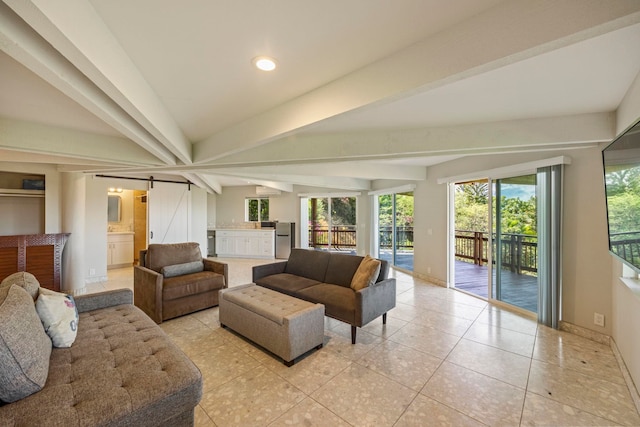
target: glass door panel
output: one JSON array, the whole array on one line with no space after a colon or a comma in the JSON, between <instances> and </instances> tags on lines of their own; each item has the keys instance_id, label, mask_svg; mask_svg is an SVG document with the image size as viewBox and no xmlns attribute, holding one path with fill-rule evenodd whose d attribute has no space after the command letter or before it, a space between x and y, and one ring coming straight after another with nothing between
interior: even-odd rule
<instances>
[{"instance_id":1,"label":"glass door panel","mask_svg":"<svg viewBox=\"0 0 640 427\"><path fill-rule=\"evenodd\" d=\"M393 230L394 219L393 212L393 194L378 195L378 230L379 234L378 243L378 258L385 260L392 264L393 264L394 235Z\"/></svg>"},{"instance_id":2,"label":"glass door panel","mask_svg":"<svg viewBox=\"0 0 640 427\"><path fill-rule=\"evenodd\" d=\"M378 258L385 260L395 266L413 271L413 261L414 257L413 244L413 235L414 201L413 192L378 195Z\"/></svg>"},{"instance_id":3,"label":"glass door panel","mask_svg":"<svg viewBox=\"0 0 640 427\"><path fill-rule=\"evenodd\" d=\"M395 214L394 233L395 237L394 242L394 264L399 267L412 271L413 267L414 254L413 249L413 223L414 217L413 215L414 201L413 191L406 193L399 193L395 195Z\"/></svg>"},{"instance_id":4,"label":"glass door panel","mask_svg":"<svg viewBox=\"0 0 640 427\"><path fill-rule=\"evenodd\" d=\"M328 251L330 248L329 223L329 198L311 198L309 201L309 247L318 250Z\"/></svg>"},{"instance_id":5,"label":"glass door panel","mask_svg":"<svg viewBox=\"0 0 640 427\"><path fill-rule=\"evenodd\" d=\"M492 298L537 313L538 293L537 266L538 262L537 245L538 241L537 226L536 183L536 174L496 180L493 185L493 228L492 239L493 249L492 272Z\"/></svg>"}]
</instances>

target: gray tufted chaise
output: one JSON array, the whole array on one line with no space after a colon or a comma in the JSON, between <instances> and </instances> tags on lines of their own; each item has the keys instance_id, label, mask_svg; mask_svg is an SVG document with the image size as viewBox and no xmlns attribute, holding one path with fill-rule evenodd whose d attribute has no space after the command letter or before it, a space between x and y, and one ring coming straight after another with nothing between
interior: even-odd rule
<instances>
[{"instance_id":1,"label":"gray tufted chaise","mask_svg":"<svg viewBox=\"0 0 640 427\"><path fill-rule=\"evenodd\" d=\"M54 348L51 353L47 381L42 390L18 401L0 406L0 426L14 426L172 426L193 425L195 407L200 400L202 392L202 379L200 371L148 316L132 304L133 298L131 290L124 289L75 297L80 317L77 337L71 348Z\"/></svg>"}]
</instances>

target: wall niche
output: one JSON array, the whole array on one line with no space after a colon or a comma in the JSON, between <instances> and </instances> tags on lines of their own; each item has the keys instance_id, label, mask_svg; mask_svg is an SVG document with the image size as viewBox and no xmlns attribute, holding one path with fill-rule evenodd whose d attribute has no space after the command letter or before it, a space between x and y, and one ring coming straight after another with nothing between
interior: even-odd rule
<instances>
[{"instance_id":1,"label":"wall niche","mask_svg":"<svg viewBox=\"0 0 640 427\"><path fill-rule=\"evenodd\" d=\"M0 171L0 215L3 219L0 223L0 235L5 236L9 235L40 234L44 233L45 223L45 175Z\"/></svg>"}]
</instances>

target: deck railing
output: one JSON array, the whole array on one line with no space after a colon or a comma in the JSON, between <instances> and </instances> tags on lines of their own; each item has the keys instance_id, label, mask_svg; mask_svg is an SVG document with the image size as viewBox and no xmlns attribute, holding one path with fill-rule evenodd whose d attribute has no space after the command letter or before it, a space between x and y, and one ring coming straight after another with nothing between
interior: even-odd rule
<instances>
[{"instance_id":1,"label":"deck railing","mask_svg":"<svg viewBox=\"0 0 640 427\"><path fill-rule=\"evenodd\" d=\"M331 226L331 243L332 249L340 250L349 249L355 249L356 245L356 225ZM315 248L327 248L329 239L329 227L317 226L309 226L309 246ZM413 249L414 236L413 227L396 227L396 247L400 249L409 250ZM389 250L392 246L392 226L380 226L379 235L380 248Z\"/></svg>"},{"instance_id":2,"label":"deck railing","mask_svg":"<svg viewBox=\"0 0 640 427\"><path fill-rule=\"evenodd\" d=\"M502 257L501 261L502 267L516 273L521 274L526 272L533 273L537 273L537 236L507 233L502 233L500 241ZM488 233L475 231L456 230L455 237L455 254L456 258L464 261L471 262L478 265L482 265L488 262Z\"/></svg>"}]
</instances>

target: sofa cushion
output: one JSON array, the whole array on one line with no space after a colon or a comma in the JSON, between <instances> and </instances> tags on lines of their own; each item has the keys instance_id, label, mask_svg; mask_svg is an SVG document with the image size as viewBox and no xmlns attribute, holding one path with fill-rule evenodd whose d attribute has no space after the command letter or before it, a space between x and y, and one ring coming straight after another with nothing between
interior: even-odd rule
<instances>
[{"instance_id":1,"label":"sofa cushion","mask_svg":"<svg viewBox=\"0 0 640 427\"><path fill-rule=\"evenodd\" d=\"M299 291L306 288L319 284L319 281L286 273L279 273L258 279L255 283L258 285L293 296L296 296Z\"/></svg>"},{"instance_id":2,"label":"sofa cushion","mask_svg":"<svg viewBox=\"0 0 640 427\"><path fill-rule=\"evenodd\" d=\"M191 242L185 243L163 244L149 244L147 252L145 266L150 269L159 273L164 266L179 264L202 260L202 255L198 243Z\"/></svg>"},{"instance_id":3,"label":"sofa cushion","mask_svg":"<svg viewBox=\"0 0 640 427\"><path fill-rule=\"evenodd\" d=\"M78 320L78 313L74 299L71 295L52 291L44 288L40 288L38 299L36 301L36 310L44 327L46 333L50 337L54 347L70 347L76 339Z\"/></svg>"},{"instance_id":4,"label":"sofa cushion","mask_svg":"<svg viewBox=\"0 0 640 427\"><path fill-rule=\"evenodd\" d=\"M285 268L285 273L287 273L311 279L320 282L324 282L330 256L331 254L327 252L312 250L295 248L292 249Z\"/></svg>"},{"instance_id":5,"label":"sofa cushion","mask_svg":"<svg viewBox=\"0 0 640 427\"><path fill-rule=\"evenodd\" d=\"M160 273L166 278L199 272L204 271L204 265L202 260L178 264L165 266L161 269Z\"/></svg>"},{"instance_id":6,"label":"sofa cushion","mask_svg":"<svg viewBox=\"0 0 640 427\"><path fill-rule=\"evenodd\" d=\"M325 278L324 283L335 284L347 287L351 286L352 279L359 267L364 257L347 254L340 254L332 253L329 261Z\"/></svg>"},{"instance_id":7,"label":"sofa cushion","mask_svg":"<svg viewBox=\"0 0 640 427\"><path fill-rule=\"evenodd\" d=\"M332 284L322 283L303 289L297 294L297 297L312 302L320 303L325 305L325 314L329 316L351 324L355 324L355 292L350 288Z\"/></svg>"},{"instance_id":8,"label":"sofa cushion","mask_svg":"<svg viewBox=\"0 0 640 427\"><path fill-rule=\"evenodd\" d=\"M163 279L162 300L168 301L205 292L218 290L223 288L225 284L223 275L208 271L204 271L196 273L168 278Z\"/></svg>"},{"instance_id":9,"label":"sofa cushion","mask_svg":"<svg viewBox=\"0 0 640 427\"><path fill-rule=\"evenodd\" d=\"M13 402L26 397L41 390L44 386L47 379L51 352L52 348L51 341L45 332L31 297L27 291L18 285L12 285L8 287L0 288L0 367L0 400L7 402Z\"/></svg>"},{"instance_id":10,"label":"sofa cushion","mask_svg":"<svg viewBox=\"0 0 640 427\"><path fill-rule=\"evenodd\" d=\"M0 282L0 287L8 287L15 284L25 289L31 296L34 301L38 298L38 292L40 285L38 281L34 275L30 273L26 272L17 272L8 276Z\"/></svg>"},{"instance_id":11,"label":"sofa cushion","mask_svg":"<svg viewBox=\"0 0 640 427\"><path fill-rule=\"evenodd\" d=\"M367 255L362 260L352 279L350 287L356 291L367 287L375 283L379 275L381 267L381 262Z\"/></svg>"}]
</instances>

